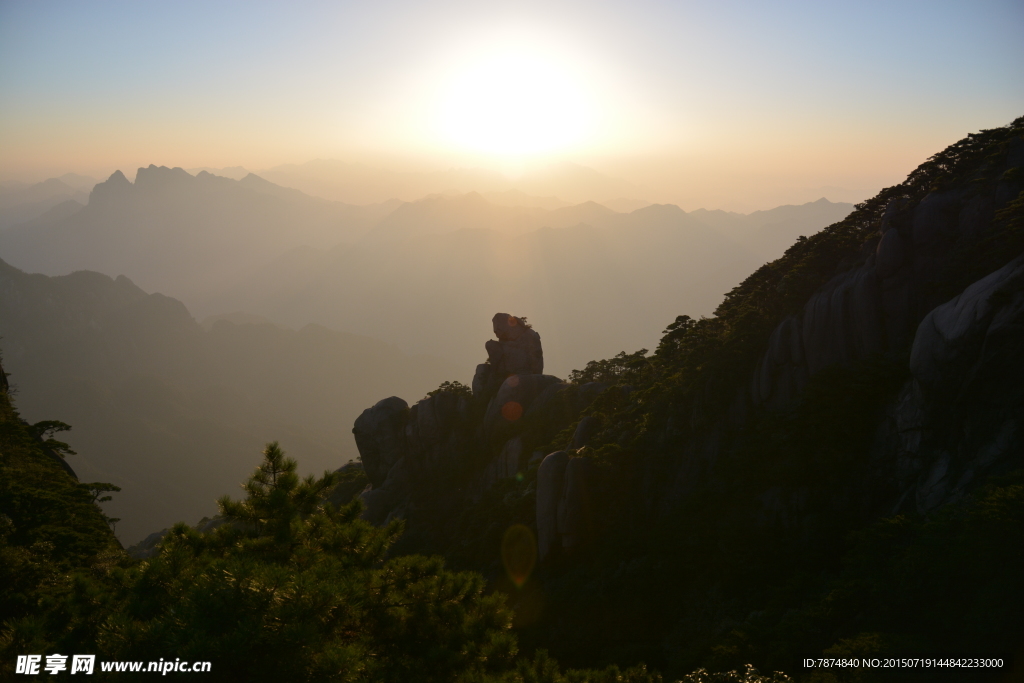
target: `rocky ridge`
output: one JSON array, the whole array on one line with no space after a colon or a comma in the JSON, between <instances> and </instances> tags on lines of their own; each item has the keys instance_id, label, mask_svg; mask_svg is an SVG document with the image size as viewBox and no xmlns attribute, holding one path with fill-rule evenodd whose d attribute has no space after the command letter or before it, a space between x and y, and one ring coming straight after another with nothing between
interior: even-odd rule
<instances>
[{"instance_id":1,"label":"rocky ridge","mask_svg":"<svg viewBox=\"0 0 1024 683\"><path fill-rule=\"evenodd\" d=\"M878 406L874 442L862 459L870 463L866 499L843 504L864 509L867 517L909 511L925 513L964 498L986 476L1024 466L1024 368L1015 349L1024 348L1024 255L1015 257L1004 237L1007 212L1020 212L1024 140L1011 126L997 150L955 182L918 188L919 176L883 193L884 207L860 229L868 237L838 264L835 274L812 292L799 311L787 314L774 326L748 380L736 389L728 410L708 418L699 405L652 428L648 439L663 444L659 458L637 459L632 484L623 484L586 449L587 444L615 445L616 436L588 407L609 382L565 382L544 372L539 335L519 318L500 313L491 321L496 339L485 344L489 359L477 367L471 392L440 392L412 406L393 396L364 411L353 431L372 486L362 494L368 519L378 523L405 516L411 528L434 526L439 520L422 504L441 480L452 484L443 495L449 516L471 505L501 480L525 479L535 500L529 525L536 531L541 559L586 545L613 513L603 492L628 486L633 492L625 496L642 516L670 514L698 491L715 486L717 463L728 454L751 447L745 431L767 416L786 413L800 404L812 379L833 368L857 368L877 360L906 375L895 397ZM759 493L760 519L796 519L805 503L807 490L768 488ZM620 382L616 390L628 397L633 388ZM685 422L703 425L696 429L680 429ZM552 453L537 449L563 444Z\"/></svg>"},{"instance_id":2,"label":"rocky ridge","mask_svg":"<svg viewBox=\"0 0 1024 683\"><path fill-rule=\"evenodd\" d=\"M477 366L471 390L460 385L442 389L410 406L397 396L384 399L362 413L352 429L370 484L361 496L365 506L364 518L376 523L385 523L396 517L415 516L418 509L438 508L438 502L429 500L438 480L449 479L454 485L444 491L444 508L455 511L476 500L498 481L521 477L524 471L538 466L545 453L526 448L521 427L558 404L576 416L602 387L592 386L568 399L569 384L554 376L543 374L543 354L540 336L523 318L500 312L492 317L492 328L497 339L486 342L487 361ZM562 514L572 517L571 511Z\"/></svg>"}]
</instances>

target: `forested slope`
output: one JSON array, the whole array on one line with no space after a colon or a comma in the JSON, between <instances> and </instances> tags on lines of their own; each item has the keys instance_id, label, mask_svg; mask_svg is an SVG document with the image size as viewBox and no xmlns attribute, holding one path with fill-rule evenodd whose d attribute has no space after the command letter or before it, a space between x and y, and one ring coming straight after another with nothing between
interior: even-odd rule
<instances>
[{"instance_id":1,"label":"forested slope","mask_svg":"<svg viewBox=\"0 0 1024 683\"><path fill-rule=\"evenodd\" d=\"M711 318L677 317L655 349L592 362L563 382L528 362L535 332L516 316L495 315L495 335L472 388L448 386L410 408L391 398L364 412L354 429L374 490L364 494L370 519L407 518L407 548L443 550L456 565L481 569L514 598L525 642L550 648L570 663L649 662L677 676L703 663L721 669L746 662L796 672L802 658L827 652L853 655L1015 653L1024 635L1014 617L1024 606L1022 545L1024 440L1024 370L1018 350L1024 345L1024 121L970 136L928 160L899 185L858 206L848 218L798 242L732 290ZM539 541L540 567L521 588L506 578L501 552L503 534L514 524L526 525ZM933 672L901 672L899 680L933 680ZM992 672L957 672L960 681Z\"/></svg>"}]
</instances>

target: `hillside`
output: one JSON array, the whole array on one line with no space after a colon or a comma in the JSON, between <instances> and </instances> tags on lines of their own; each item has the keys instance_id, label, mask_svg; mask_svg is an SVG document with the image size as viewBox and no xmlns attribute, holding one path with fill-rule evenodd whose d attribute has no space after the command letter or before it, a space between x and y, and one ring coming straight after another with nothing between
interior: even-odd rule
<instances>
[{"instance_id":1,"label":"hillside","mask_svg":"<svg viewBox=\"0 0 1024 683\"><path fill-rule=\"evenodd\" d=\"M758 269L729 293L711 318L676 317L652 355L643 350L588 364L565 381L545 373L539 324L499 312L471 387L453 385L416 403L386 398L363 411L353 430L372 489L362 495L370 521L406 520L405 552L444 552L453 565L481 570L514 603L521 639L575 665L649 663L675 677L702 665L718 670L752 663L797 674L801 680L994 680L1007 671L802 672L801 657L996 656L1014 663L1024 638L1017 616L1024 607L1024 440L1024 187L1024 121L972 135L929 159L900 184L859 205L849 217L797 242L781 258ZM509 529L528 528L537 544L537 569L508 555Z\"/></svg>"},{"instance_id":2,"label":"hillside","mask_svg":"<svg viewBox=\"0 0 1024 683\"><path fill-rule=\"evenodd\" d=\"M235 489L256 454L269 439L283 439L310 470L335 469L356 455L349 426L367 400L384 391L396 390L422 395L453 373L452 365L428 357L410 357L379 341L311 325L297 331L268 324L235 324L224 319L203 330L181 302L159 294L148 294L122 275L115 280L98 273L83 271L60 277L26 274L0 261L0 345L23 412L30 420L60 419L74 428L65 438L79 454L70 457L75 470L85 479L114 482L125 490L107 506L109 514L123 519L117 533L129 543L183 518L194 521L215 511L215 498Z\"/></svg>"},{"instance_id":3,"label":"hillside","mask_svg":"<svg viewBox=\"0 0 1024 683\"><path fill-rule=\"evenodd\" d=\"M12 621L2 646L45 649L81 642L109 657L149 659L169 643L192 659L213 658L247 680L351 678L374 680L581 681L661 683L660 669L670 680L785 683L786 675L760 676L744 665L790 672L796 681L993 681L1019 678L1024 593L1024 362L1024 117L1009 126L972 135L931 158L907 178L757 270L727 295L712 318L675 317L656 348L590 362L564 380L549 373L540 324L497 312L470 386L449 381L412 404L392 395L369 406L350 425L361 463L301 480L276 441L266 444L263 462L245 485L245 500L219 499L220 517L193 528L179 523L145 549L148 560L137 564L113 548L94 507L80 519L52 513L71 538L92 527L92 540L74 560L86 608L64 578L37 618ZM295 358L296 333L240 314L199 327L179 302L91 272L52 279L7 267L2 285L6 305L39 333L12 345L11 362L50 342L74 352L37 377L50 382L90 359L105 375L129 377L136 367L155 367L197 390L188 401L216 396L212 376L245 387L230 365L261 368L257 392L275 388L271 358ZM814 658L977 657L1002 661L1001 667L807 668L803 661ZM71 481L42 425L30 427L8 410L5 458L17 433L52 480ZM265 419L290 409L290 397L272 390ZM24 571L26 597L52 589ZM22 541L0 548L9 557L26 558ZM143 392L129 398L132 407L148 410ZM19 510L5 492L4 510Z\"/></svg>"},{"instance_id":4,"label":"hillside","mask_svg":"<svg viewBox=\"0 0 1024 683\"><path fill-rule=\"evenodd\" d=\"M4 368L0 364L0 587L0 612L6 621L38 614L39 597L54 598L67 591L61 576L80 567L109 565L125 556L110 527L116 520L110 520L95 502L111 490L109 484L80 482L75 473L63 460L65 448L53 436L52 424L27 423L12 404Z\"/></svg>"}]
</instances>

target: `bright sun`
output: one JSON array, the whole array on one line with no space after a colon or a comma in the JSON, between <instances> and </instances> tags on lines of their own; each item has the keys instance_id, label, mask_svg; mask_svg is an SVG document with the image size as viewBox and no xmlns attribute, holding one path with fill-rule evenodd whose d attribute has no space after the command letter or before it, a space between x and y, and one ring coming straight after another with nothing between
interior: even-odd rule
<instances>
[{"instance_id":1,"label":"bright sun","mask_svg":"<svg viewBox=\"0 0 1024 683\"><path fill-rule=\"evenodd\" d=\"M594 109L582 87L581 78L557 58L528 49L505 48L479 56L456 73L441 90L436 124L441 134L449 143L471 151L512 156L532 155L560 150L581 143L593 131Z\"/></svg>"}]
</instances>

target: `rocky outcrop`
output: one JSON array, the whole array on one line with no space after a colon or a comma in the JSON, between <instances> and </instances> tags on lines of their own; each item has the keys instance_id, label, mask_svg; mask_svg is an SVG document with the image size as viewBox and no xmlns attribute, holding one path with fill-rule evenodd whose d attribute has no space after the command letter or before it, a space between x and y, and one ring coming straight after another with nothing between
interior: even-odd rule
<instances>
[{"instance_id":1,"label":"rocky outcrop","mask_svg":"<svg viewBox=\"0 0 1024 683\"><path fill-rule=\"evenodd\" d=\"M441 392L417 402L411 409L403 399L392 397L379 402L361 414L353 428L359 453L371 485L361 496L366 508L364 518L380 524L411 495L413 483L417 477L432 477L445 468L456 465L472 446L472 427L470 423L470 399L464 395L454 392Z\"/></svg>"},{"instance_id":2,"label":"rocky outcrop","mask_svg":"<svg viewBox=\"0 0 1024 683\"><path fill-rule=\"evenodd\" d=\"M539 555L542 560L557 552L572 552L590 540L593 530L591 500L595 479L597 475L595 466L589 458L571 455L565 451L558 451L547 455L541 463L537 473L536 515Z\"/></svg>"},{"instance_id":3,"label":"rocky outcrop","mask_svg":"<svg viewBox=\"0 0 1024 683\"><path fill-rule=\"evenodd\" d=\"M372 407L365 410L357 419L353 428L356 443L367 476L374 487L382 486L393 466L404 457L407 451L406 431L410 410L408 404L402 399L392 396L377 403Z\"/></svg>"},{"instance_id":4,"label":"rocky outcrop","mask_svg":"<svg viewBox=\"0 0 1024 683\"><path fill-rule=\"evenodd\" d=\"M539 335L520 318L499 312L492 318L492 327L498 339L487 342L488 361L478 367L472 397L454 389L437 392L410 407L403 399L392 397L381 401L361 414L352 430L371 486L360 495L365 505L364 518L380 524L397 514L405 517L426 494L426 486L417 486L417 482L435 482L445 477L457 479L462 470L472 469L471 455L482 447L489 450L497 439L502 444L473 479L474 485L458 494L473 499L500 479L513 477L524 467L522 441L512 434L533 401L548 387L562 382L558 378L542 375L543 359Z\"/></svg>"},{"instance_id":5,"label":"rocky outcrop","mask_svg":"<svg viewBox=\"0 0 1024 683\"><path fill-rule=\"evenodd\" d=\"M539 334L528 325L524 319L504 313L496 313L492 319L492 327L497 340L488 341L485 345L488 355L488 361L499 373L514 374L543 374L543 356Z\"/></svg>"},{"instance_id":6,"label":"rocky outcrop","mask_svg":"<svg viewBox=\"0 0 1024 683\"><path fill-rule=\"evenodd\" d=\"M470 422L471 405L469 397L455 392L441 392L420 401L412 407L406 427L407 449L410 467L417 472L426 473L451 463L457 454L463 453L470 445L472 426Z\"/></svg>"},{"instance_id":7,"label":"rocky outcrop","mask_svg":"<svg viewBox=\"0 0 1024 683\"><path fill-rule=\"evenodd\" d=\"M1024 358L1019 351L1024 347L1024 255L966 288L961 294L930 312L920 323L912 345L910 369L913 376L888 412L874 456L894 460L900 497L894 509L926 513L965 496L970 486L984 475L1024 466Z\"/></svg>"},{"instance_id":8,"label":"rocky outcrop","mask_svg":"<svg viewBox=\"0 0 1024 683\"><path fill-rule=\"evenodd\" d=\"M564 451L557 451L546 456L540 464L537 474L536 519L538 535L539 557L543 560L557 547L562 546L558 528L558 511L564 495L564 477L569 455Z\"/></svg>"},{"instance_id":9,"label":"rocky outcrop","mask_svg":"<svg viewBox=\"0 0 1024 683\"><path fill-rule=\"evenodd\" d=\"M918 326L910 357L910 369L919 383L932 390L938 390L945 385L960 385L972 375L984 371L984 366L994 361L1012 366L1018 353L1013 353L1024 326L1024 254L1005 266L971 285L955 298L929 312Z\"/></svg>"},{"instance_id":10,"label":"rocky outcrop","mask_svg":"<svg viewBox=\"0 0 1024 683\"><path fill-rule=\"evenodd\" d=\"M836 274L775 326L747 383L737 391L727 412L717 416L699 415L696 407L690 420L705 419L700 430L679 430L690 415L669 416L662 435L670 440L686 433L669 465L643 473L641 497L648 509L666 515L713 478L719 456L736 448L750 423L769 412L797 409L804 389L813 376L832 366L851 367L880 360L892 367L905 366L913 376L890 405L881 407L876 442L869 456L873 481L861 483L859 504L866 514L888 514L894 510L928 512L964 497L982 476L1020 465L1024 409L1019 387L1024 387L1019 349L1024 347L1018 300L1022 265L1003 245L1020 243L1006 231L1007 221L1022 219L1006 207L1024 191L1024 139L1018 135L958 180L941 189L917 190L910 182L886 204L876 224L861 223L862 234L878 231L836 265Z\"/></svg>"},{"instance_id":11,"label":"rocky outcrop","mask_svg":"<svg viewBox=\"0 0 1024 683\"><path fill-rule=\"evenodd\" d=\"M489 340L485 345L488 356L487 362L477 366L472 385L474 397L490 397L507 377L514 374L543 374L543 353L539 334L528 325L524 319L504 313L496 313L492 319L492 327L497 340Z\"/></svg>"},{"instance_id":12,"label":"rocky outcrop","mask_svg":"<svg viewBox=\"0 0 1024 683\"><path fill-rule=\"evenodd\" d=\"M387 398L361 413L352 431L371 485L360 496L365 506L364 517L377 525L397 516L407 517L412 525L442 509L454 509L480 499L483 494L500 481L519 477L533 467L544 467L544 451L526 448L527 438L538 444L556 433L579 418L580 412L608 386L595 382L575 387L556 377L543 374L543 358L540 336L521 318L500 312L491 319L496 339L486 342L488 361L478 366L471 395L456 389L442 390L410 407L398 397ZM556 494L559 500L550 516L555 534L559 548L573 549L585 535L586 525L580 521L587 497L586 468L578 464L572 467L568 486ZM571 446L578 449L591 437L598 423L592 419L583 419Z\"/></svg>"},{"instance_id":13,"label":"rocky outcrop","mask_svg":"<svg viewBox=\"0 0 1024 683\"><path fill-rule=\"evenodd\" d=\"M1024 190L1021 174L1011 172L1024 156L1024 142L1018 139L1011 145L998 182L985 191L960 187L941 192L933 191L915 204L906 198L893 199L887 205L879 225L879 236L865 246L867 255L860 266L840 273L810 297L801 314L788 317L777 326L745 394L752 406L783 407L794 400L810 376L833 364L848 364L876 354L894 354L906 352L922 319L943 302L944 285L962 269L963 252L992 229L994 212Z\"/></svg>"},{"instance_id":14,"label":"rocky outcrop","mask_svg":"<svg viewBox=\"0 0 1024 683\"><path fill-rule=\"evenodd\" d=\"M538 374L512 374L506 378L488 404L482 426L482 434L486 440L499 439L509 434L533 405L538 398L545 394L545 390L552 390L546 397L552 396L558 389L566 386L562 380L554 376Z\"/></svg>"}]
</instances>

